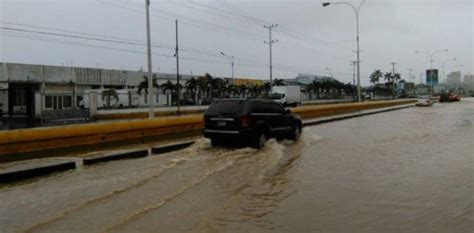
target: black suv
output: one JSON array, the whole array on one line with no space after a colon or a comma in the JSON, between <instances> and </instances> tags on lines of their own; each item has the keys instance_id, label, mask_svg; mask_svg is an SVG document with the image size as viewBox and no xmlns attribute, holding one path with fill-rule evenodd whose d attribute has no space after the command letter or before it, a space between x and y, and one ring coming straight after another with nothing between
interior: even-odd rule
<instances>
[{"instance_id":1,"label":"black suv","mask_svg":"<svg viewBox=\"0 0 474 233\"><path fill-rule=\"evenodd\" d=\"M205 137L211 139L212 145L215 146L224 145L228 143L241 142L256 148L262 148L268 138L297 140L301 134L302 122L299 116L292 114L290 110L287 110L280 104L270 100L256 99L242 100L244 99L221 99L213 102L204 114L204 127L203 132Z\"/></svg>"}]
</instances>

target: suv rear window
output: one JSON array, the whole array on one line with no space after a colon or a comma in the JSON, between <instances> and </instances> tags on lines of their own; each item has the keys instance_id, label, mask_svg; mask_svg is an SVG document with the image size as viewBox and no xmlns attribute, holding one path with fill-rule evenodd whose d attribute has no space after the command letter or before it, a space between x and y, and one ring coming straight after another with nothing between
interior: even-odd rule
<instances>
[{"instance_id":1,"label":"suv rear window","mask_svg":"<svg viewBox=\"0 0 474 233\"><path fill-rule=\"evenodd\" d=\"M238 114L243 113L246 104L244 100L215 100L209 107L206 113L207 114L211 115L228 114Z\"/></svg>"}]
</instances>

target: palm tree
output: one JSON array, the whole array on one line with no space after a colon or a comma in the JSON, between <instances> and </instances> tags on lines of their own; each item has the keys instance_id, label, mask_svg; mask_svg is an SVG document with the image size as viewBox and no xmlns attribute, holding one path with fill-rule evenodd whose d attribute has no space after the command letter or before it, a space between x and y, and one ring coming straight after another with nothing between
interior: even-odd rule
<instances>
[{"instance_id":1,"label":"palm tree","mask_svg":"<svg viewBox=\"0 0 474 233\"><path fill-rule=\"evenodd\" d=\"M235 97L237 92L237 86L233 84L231 84L227 86L227 90L230 96Z\"/></svg>"},{"instance_id":2,"label":"palm tree","mask_svg":"<svg viewBox=\"0 0 474 233\"><path fill-rule=\"evenodd\" d=\"M138 94L141 95L142 90L145 90L145 94L148 94L148 78L147 76L143 76L143 81L139 83L138 88ZM155 73L153 76L153 87L155 88L159 88L159 85L157 83L157 79Z\"/></svg>"},{"instance_id":3,"label":"palm tree","mask_svg":"<svg viewBox=\"0 0 474 233\"><path fill-rule=\"evenodd\" d=\"M390 72L386 72L384 76L384 78L386 81L386 86L388 86L392 91L392 99L395 99L395 88L394 90L396 75Z\"/></svg>"},{"instance_id":4,"label":"palm tree","mask_svg":"<svg viewBox=\"0 0 474 233\"><path fill-rule=\"evenodd\" d=\"M321 82L319 82L315 80L310 84L310 87L313 93L316 93L316 99L320 99L320 95L322 86Z\"/></svg>"},{"instance_id":5,"label":"palm tree","mask_svg":"<svg viewBox=\"0 0 474 233\"><path fill-rule=\"evenodd\" d=\"M175 89L175 84L173 84L169 79L167 82L161 85L161 88L164 92L169 91L173 92Z\"/></svg>"},{"instance_id":6,"label":"palm tree","mask_svg":"<svg viewBox=\"0 0 474 233\"><path fill-rule=\"evenodd\" d=\"M174 85L169 79L167 82L161 85L161 88L163 92L165 92L170 91L171 97L171 101L173 104L174 100L173 102L174 96L174 92L176 89L175 83ZM169 105L168 98L167 99L167 105Z\"/></svg>"},{"instance_id":7,"label":"palm tree","mask_svg":"<svg viewBox=\"0 0 474 233\"><path fill-rule=\"evenodd\" d=\"M384 75L381 70L375 70L370 76L370 82L373 83L374 87L378 82L379 84L380 79L384 77Z\"/></svg>"},{"instance_id":8,"label":"palm tree","mask_svg":"<svg viewBox=\"0 0 474 233\"><path fill-rule=\"evenodd\" d=\"M110 106L111 102L111 98L113 98L117 100L115 101L119 101L119 98L117 93L115 89L107 89L102 91L102 100L106 99L106 107L108 108L112 107Z\"/></svg>"},{"instance_id":9,"label":"palm tree","mask_svg":"<svg viewBox=\"0 0 474 233\"><path fill-rule=\"evenodd\" d=\"M186 81L185 85L186 89L187 92L191 93L191 95L194 101L197 102L196 95L196 94L198 87L198 82L194 77L187 81Z\"/></svg>"},{"instance_id":10,"label":"palm tree","mask_svg":"<svg viewBox=\"0 0 474 233\"><path fill-rule=\"evenodd\" d=\"M211 97L216 97L220 98L223 93L227 84L224 79L218 78L212 78L214 79L210 79L211 95ZM212 94L215 93L215 95Z\"/></svg>"},{"instance_id":11,"label":"palm tree","mask_svg":"<svg viewBox=\"0 0 474 233\"><path fill-rule=\"evenodd\" d=\"M274 80L272 85L275 86L286 86L286 84L284 80L282 79L276 79Z\"/></svg>"},{"instance_id":12,"label":"palm tree","mask_svg":"<svg viewBox=\"0 0 474 233\"><path fill-rule=\"evenodd\" d=\"M245 84L240 84L242 85L238 85L237 88L239 95L243 98L247 97L246 96L246 94L249 89Z\"/></svg>"},{"instance_id":13,"label":"palm tree","mask_svg":"<svg viewBox=\"0 0 474 233\"><path fill-rule=\"evenodd\" d=\"M346 85L345 83L343 88L346 95L351 95L355 101L355 93L356 87L351 84L352 83L347 83Z\"/></svg>"},{"instance_id":14,"label":"palm tree","mask_svg":"<svg viewBox=\"0 0 474 233\"><path fill-rule=\"evenodd\" d=\"M303 91L304 92L307 94L309 100L312 100L312 94L314 90L312 85L306 85Z\"/></svg>"},{"instance_id":15,"label":"palm tree","mask_svg":"<svg viewBox=\"0 0 474 233\"><path fill-rule=\"evenodd\" d=\"M251 85L248 89L249 93L251 97L258 97L260 94L261 88L260 90L259 86L255 85Z\"/></svg>"},{"instance_id":16,"label":"palm tree","mask_svg":"<svg viewBox=\"0 0 474 233\"><path fill-rule=\"evenodd\" d=\"M332 88L332 84L331 81L327 80L323 80L320 84L321 86L321 90L325 92L325 97L328 97L328 94Z\"/></svg>"},{"instance_id":17,"label":"palm tree","mask_svg":"<svg viewBox=\"0 0 474 233\"><path fill-rule=\"evenodd\" d=\"M199 76L197 80L197 87L199 91L199 99L202 99L204 97L203 94L204 92L205 97L208 97L208 89L209 85L208 78L205 76Z\"/></svg>"},{"instance_id":18,"label":"palm tree","mask_svg":"<svg viewBox=\"0 0 474 233\"><path fill-rule=\"evenodd\" d=\"M265 97L267 97L269 94L271 90L271 84L268 82L267 82L261 86Z\"/></svg>"}]
</instances>

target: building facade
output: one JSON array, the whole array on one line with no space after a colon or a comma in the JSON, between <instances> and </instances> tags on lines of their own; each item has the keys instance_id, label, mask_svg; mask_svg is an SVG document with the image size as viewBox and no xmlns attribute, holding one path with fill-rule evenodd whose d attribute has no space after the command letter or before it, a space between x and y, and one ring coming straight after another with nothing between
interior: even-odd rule
<instances>
[{"instance_id":1,"label":"building facade","mask_svg":"<svg viewBox=\"0 0 474 233\"><path fill-rule=\"evenodd\" d=\"M451 73L447 75L447 84L450 85L455 86L459 86L461 83L461 72L459 71L454 71L456 72L451 72Z\"/></svg>"},{"instance_id":2,"label":"building facade","mask_svg":"<svg viewBox=\"0 0 474 233\"><path fill-rule=\"evenodd\" d=\"M112 100L114 107L133 107L149 105L148 97L144 92L138 93L138 86L145 81L144 77L148 73L140 71L118 70L77 67L53 66L7 63L0 63L0 109L4 117L8 117L10 120L18 118L22 121L31 122L48 116L77 113L87 105L89 94L93 92L97 93L99 102L98 107L104 107L105 99L102 95L102 90L115 89L119 96L119 100ZM170 94L161 90L155 90L153 102L157 106L165 106L170 104ZM169 81L176 84L176 74L154 73L153 77L157 79L157 84L161 85ZM184 86L187 80L198 76L180 75L181 85Z\"/></svg>"}]
</instances>

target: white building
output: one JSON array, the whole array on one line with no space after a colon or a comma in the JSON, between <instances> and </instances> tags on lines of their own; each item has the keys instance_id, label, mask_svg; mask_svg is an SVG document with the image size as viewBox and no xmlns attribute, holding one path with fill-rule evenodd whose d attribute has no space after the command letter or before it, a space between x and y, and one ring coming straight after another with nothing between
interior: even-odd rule
<instances>
[{"instance_id":1,"label":"white building","mask_svg":"<svg viewBox=\"0 0 474 233\"><path fill-rule=\"evenodd\" d=\"M3 112L5 117L26 119L31 122L51 116L57 117L62 115L81 115L84 111L80 108L86 105L87 97L91 91L98 93L99 107L103 107L101 92L106 89L116 89L120 100L112 103L118 107L132 107L148 105L147 95L143 92L139 95L138 90L139 84L144 81L144 77L148 73L139 71L101 69L93 68L50 66L9 63L0 63L0 108ZM156 89L154 102L156 106L164 106L170 104L170 94ZM176 74L153 73L158 80L158 86L169 81L176 84ZM184 86L186 81L194 77L189 75L180 75L182 81L180 84Z\"/></svg>"},{"instance_id":2,"label":"white building","mask_svg":"<svg viewBox=\"0 0 474 233\"><path fill-rule=\"evenodd\" d=\"M461 72L459 71L454 71L456 72L451 72L447 77L447 84L453 86L459 86L461 83Z\"/></svg>"}]
</instances>

